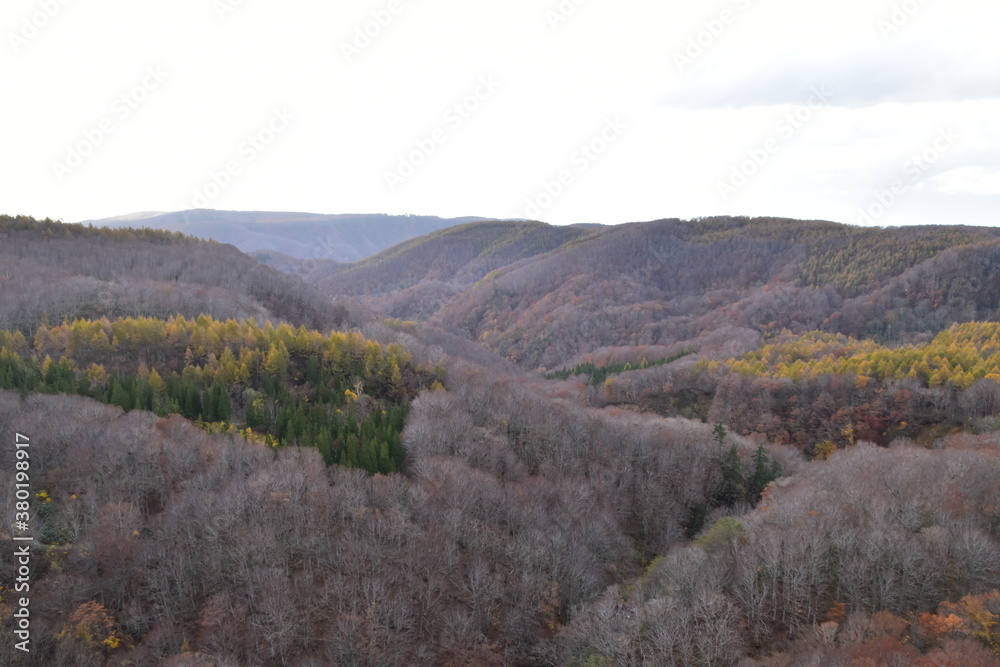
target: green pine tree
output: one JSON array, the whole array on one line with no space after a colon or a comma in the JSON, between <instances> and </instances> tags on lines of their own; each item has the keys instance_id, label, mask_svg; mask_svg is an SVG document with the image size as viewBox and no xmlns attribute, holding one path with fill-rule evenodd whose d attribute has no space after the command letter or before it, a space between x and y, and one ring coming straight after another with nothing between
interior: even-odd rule
<instances>
[{"instance_id":1,"label":"green pine tree","mask_svg":"<svg viewBox=\"0 0 1000 667\"><path fill-rule=\"evenodd\" d=\"M741 464L737 448L734 443L727 451L722 460L722 481L717 496L718 501L724 505L731 505L745 498L746 494L746 481L741 471Z\"/></svg>"}]
</instances>

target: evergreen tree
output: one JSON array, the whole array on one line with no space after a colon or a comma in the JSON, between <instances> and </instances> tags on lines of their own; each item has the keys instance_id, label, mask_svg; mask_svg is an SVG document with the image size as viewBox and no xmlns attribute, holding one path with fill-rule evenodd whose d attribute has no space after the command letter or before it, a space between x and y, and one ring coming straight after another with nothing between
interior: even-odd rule
<instances>
[{"instance_id":1,"label":"evergreen tree","mask_svg":"<svg viewBox=\"0 0 1000 667\"><path fill-rule=\"evenodd\" d=\"M713 434L716 441L720 448L723 446L724 442L727 432L725 426L720 423L715 425L713 429Z\"/></svg>"},{"instance_id":2,"label":"evergreen tree","mask_svg":"<svg viewBox=\"0 0 1000 667\"><path fill-rule=\"evenodd\" d=\"M314 445L323 457L324 460L328 465L334 463L333 454L333 441L331 432L325 425L318 430L315 438Z\"/></svg>"},{"instance_id":3,"label":"evergreen tree","mask_svg":"<svg viewBox=\"0 0 1000 667\"><path fill-rule=\"evenodd\" d=\"M389 453L388 445L384 441L378 443L378 451L377 472L384 474L388 474L395 471L395 467Z\"/></svg>"},{"instance_id":4,"label":"evergreen tree","mask_svg":"<svg viewBox=\"0 0 1000 667\"><path fill-rule=\"evenodd\" d=\"M359 467L358 439L356 433L350 433L347 437L346 446L342 447L341 458L341 464L350 467Z\"/></svg>"},{"instance_id":5,"label":"evergreen tree","mask_svg":"<svg viewBox=\"0 0 1000 667\"><path fill-rule=\"evenodd\" d=\"M321 381L321 370L319 357L315 354L311 354L308 358L304 375L304 379L308 382L315 384L319 384Z\"/></svg>"},{"instance_id":6,"label":"evergreen tree","mask_svg":"<svg viewBox=\"0 0 1000 667\"><path fill-rule=\"evenodd\" d=\"M404 464L405 452L401 442L401 438L398 432L392 432L388 440L388 453L393 462L393 469L399 471L403 469Z\"/></svg>"},{"instance_id":7,"label":"evergreen tree","mask_svg":"<svg viewBox=\"0 0 1000 667\"><path fill-rule=\"evenodd\" d=\"M216 421L223 422L229 422L232 415L232 408L229 394L225 386L221 382L217 382L212 386L215 393L214 400L216 415Z\"/></svg>"},{"instance_id":8,"label":"evergreen tree","mask_svg":"<svg viewBox=\"0 0 1000 667\"><path fill-rule=\"evenodd\" d=\"M734 443L727 451L722 460L722 481L717 496L719 503L725 505L731 505L744 499L746 495L746 481L741 470L741 464L737 448Z\"/></svg>"},{"instance_id":9,"label":"evergreen tree","mask_svg":"<svg viewBox=\"0 0 1000 667\"><path fill-rule=\"evenodd\" d=\"M131 410L134 405L134 398L122 384L117 377L113 377L109 386L108 403L119 406L126 410Z\"/></svg>"},{"instance_id":10,"label":"evergreen tree","mask_svg":"<svg viewBox=\"0 0 1000 667\"><path fill-rule=\"evenodd\" d=\"M201 418L202 412L202 405L200 393L191 381L186 381L181 387L181 395L180 404L181 412L184 417L193 421Z\"/></svg>"},{"instance_id":11,"label":"evergreen tree","mask_svg":"<svg viewBox=\"0 0 1000 667\"><path fill-rule=\"evenodd\" d=\"M781 476L781 465L769 457L762 445L759 445L753 456L754 469L750 479L747 483L747 501L755 505L759 501L763 490L773 481Z\"/></svg>"}]
</instances>

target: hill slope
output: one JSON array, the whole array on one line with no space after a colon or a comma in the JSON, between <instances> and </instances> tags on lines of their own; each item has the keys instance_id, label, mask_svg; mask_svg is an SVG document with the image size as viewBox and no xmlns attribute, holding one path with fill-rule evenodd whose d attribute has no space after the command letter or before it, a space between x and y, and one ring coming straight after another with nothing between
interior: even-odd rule
<instances>
[{"instance_id":1,"label":"hill slope","mask_svg":"<svg viewBox=\"0 0 1000 667\"><path fill-rule=\"evenodd\" d=\"M557 227L538 222L508 221L488 221L464 224L446 229L399 244L365 260L330 270L327 276L315 276L314 281L328 291L353 294L386 294L396 290L409 288L422 281L437 281L469 286L491 272L521 260L551 251L570 242L594 235L591 231L576 227Z\"/></svg>"},{"instance_id":2,"label":"hill slope","mask_svg":"<svg viewBox=\"0 0 1000 667\"><path fill-rule=\"evenodd\" d=\"M46 317L54 323L66 318L103 316L142 316L165 317L179 313L193 318L203 313L222 319L252 317L281 320L325 330L345 320L347 312L298 279L259 264L232 246L200 240L177 233L148 230L91 228L23 217L0 216L0 327L28 331Z\"/></svg>"},{"instance_id":3,"label":"hill slope","mask_svg":"<svg viewBox=\"0 0 1000 667\"><path fill-rule=\"evenodd\" d=\"M364 262L332 270L314 281L329 294L369 294L367 301L387 315L425 320L426 324L466 337L527 367L554 367L600 348L677 344L729 325L766 334L786 327L796 331L819 329L901 340L914 333L939 331L956 320L995 318L998 306L989 287L998 277L996 259L1000 234L996 229L946 226L887 229L858 228L829 222L762 218L715 218L695 221L664 220L590 229L549 227L540 223L491 223L461 226L404 244ZM507 243L504 252L482 252L486 241L521 234L531 243Z\"/></svg>"},{"instance_id":4,"label":"hill slope","mask_svg":"<svg viewBox=\"0 0 1000 667\"><path fill-rule=\"evenodd\" d=\"M321 267L305 278L330 295L364 295L370 303L380 304L384 312L394 317L424 319L459 293L495 271L529 258L536 257L601 232L579 227L557 227L537 222L513 221L490 221L471 223L445 229L398 245L370 258L352 264Z\"/></svg>"}]
</instances>

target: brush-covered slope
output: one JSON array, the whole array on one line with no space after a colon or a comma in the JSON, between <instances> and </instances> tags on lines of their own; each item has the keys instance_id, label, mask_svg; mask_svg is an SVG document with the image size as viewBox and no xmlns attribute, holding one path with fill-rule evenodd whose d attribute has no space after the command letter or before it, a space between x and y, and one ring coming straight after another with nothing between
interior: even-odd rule
<instances>
[{"instance_id":1,"label":"brush-covered slope","mask_svg":"<svg viewBox=\"0 0 1000 667\"><path fill-rule=\"evenodd\" d=\"M346 294L385 294L409 288L424 282L438 282L460 287L471 285L496 269L548 252L572 242L595 235L601 231L575 227L557 227L538 222L516 221L489 221L471 223L449 228L400 244L362 261L346 266L332 268L326 275L316 276L313 280L329 293Z\"/></svg>"},{"instance_id":2,"label":"brush-covered slope","mask_svg":"<svg viewBox=\"0 0 1000 667\"><path fill-rule=\"evenodd\" d=\"M23 217L0 216L0 324L1 328L29 330L45 318L52 322L74 317L139 316L167 317L178 313L192 318L203 313L220 319L253 317L283 320L325 330L345 320L347 312L301 281L262 265L231 246L192 238L179 233L126 228L114 230Z\"/></svg>"},{"instance_id":3,"label":"brush-covered slope","mask_svg":"<svg viewBox=\"0 0 1000 667\"><path fill-rule=\"evenodd\" d=\"M317 282L329 294L374 295L367 300L388 316L416 319L476 341L527 367L553 367L602 347L675 344L727 326L767 333L784 328L801 331L820 329L901 339L914 332L936 332L957 320L994 318L998 291L990 287L997 279L998 231L990 228L943 226L886 229L860 228L829 222L763 218L714 218L690 221L668 220L597 228L553 227L539 223L489 223L461 226L411 241L359 264L332 271Z\"/></svg>"}]
</instances>

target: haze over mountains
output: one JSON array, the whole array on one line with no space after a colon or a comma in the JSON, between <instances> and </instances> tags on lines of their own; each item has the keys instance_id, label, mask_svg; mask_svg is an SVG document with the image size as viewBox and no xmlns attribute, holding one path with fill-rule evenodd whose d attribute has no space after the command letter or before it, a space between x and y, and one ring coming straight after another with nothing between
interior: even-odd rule
<instances>
[{"instance_id":1,"label":"haze over mountains","mask_svg":"<svg viewBox=\"0 0 1000 667\"><path fill-rule=\"evenodd\" d=\"M338 262L355 261L412 238L454 225L485 219L472 217L446 219L433 216L366 214L343 214L333 215L279 212L219 211L210 208L167 213L151 212L130 214L106 219L82 221L83 223L116 228L135 226L180 232L188 235L232 244L245 253L266 255L270 251L300 259L328 259Z\"/></svg>"}]
</instances>

